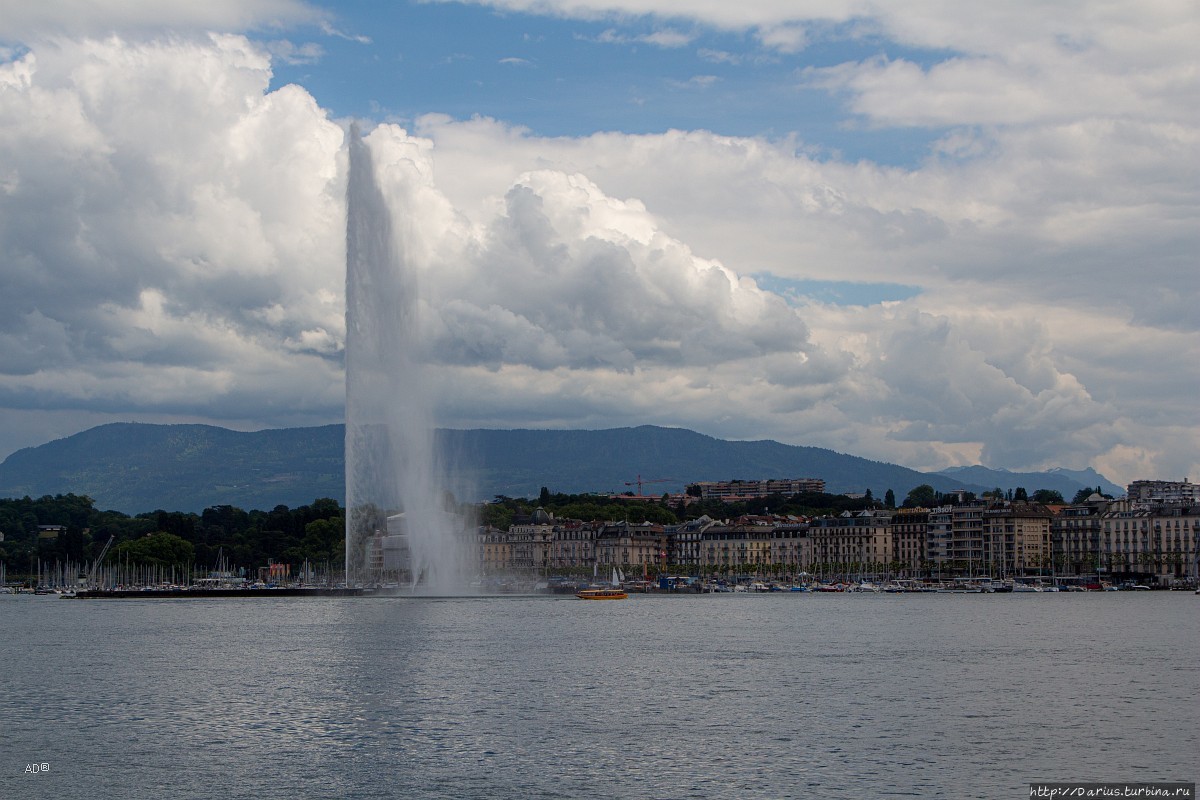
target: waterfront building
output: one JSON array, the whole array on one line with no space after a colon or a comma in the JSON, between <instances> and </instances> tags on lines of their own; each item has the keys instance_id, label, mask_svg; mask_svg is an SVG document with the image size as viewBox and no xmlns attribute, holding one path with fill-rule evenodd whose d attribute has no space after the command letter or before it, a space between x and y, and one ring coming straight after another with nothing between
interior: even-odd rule
<instances>
[{"instance_id":1,"label":"waterfront building","mask_svg":"<svg viewBox=\"0 0 1200 800\"><path fill-rule=\"evenodd\" d=\"M750 524L744 522L731 524L725 523L711 526L702 533L700 546L701 556L701 568L720 573L754 573L762 571L765 566L771 562L771 540L772 526Z\"/></svg>"},{"instance_id":2,"label":"waterfront building","mask_svg":"<svg viewBox=\"0 0 1200 800\"><path fill-rule=\"evenodd\" d=\"M1151 513L1149 509L1127 500L1115 502L1104 514L1101 525L1100 556L1106 571L1114 575L1128 577L1141 570L1137 569L1142 561L1142 555L1154 552L1150 537L1152 525Z\"/></svg>"},{"instance_id":3,"label":"waterfront building","mask_svg":"<svg viewBox=\"0 0 1200 800\"><path fill-rule=\"evenodd\" d=\"M603 525L598 523L586 523L579 520L568 519L558 520L553 530L550 559L552 568L574 568L591 567L595 562L595 541Z\"/></svg>"},{"instance_id":4,"label":"waterfront building","mask_svg":"<svg viewBox=\"0 0 1200 800\"><path fill-rule=\"evenodd\" d=\"M943 505L930 510L926 535L926 562L940 570L945 567L949 560L950 544L953 527L953 505Z\"/></svg>"},{"instance_id":5,"label":"waterfront building","mask_svg":"<svg viewBox=\"0 0 1200 800\"><path fill-rule=\"evenodd\" d=\"M772 528L770 536L770 562L781 566L784 572L794 575L809 568L812 563L812 554L811 539L809 535L809 521L797 518L790 518L776 523Z\"/></svg>"},{"instance_id":6,"label":"waterfront building","mask_svg":"<svg viewBox=\"0 0 1200 800\"><path fill-rule=\"evenodd\" d=\"M739 500L763 498L778 494L788 496L803 493L823 493L825 489L825 480L817 478L738 480L693 483L687 487L690 492L698 492L701 499L714 499L730 502Z\"/></svg>"},{"instance_id":7,"label":"waterfront building","mask_svg":"<svg viewBox=\"0 0 1200 800\"><path fill-rule=\"evenodd\" d=\"M1051 521L1051 536L1052 558L1056 571L1063 575L1076 576L1098 575L1105 569L1100 556L1101 517L1113 502L1097 494L1092 494L1085 502L1062 507Z\"/></svg>"},{"instance_id":8,"label":"waterfront building","mask_svg":"<svg viewBox=\"0 0 1200 800\"><path fill-rule=\"evenodd\" d=\"M554 522L550 514L540 507L527 520L512 523L509 530L509 539L512 549L512 564L515 569L542 571L548 570L550 566L550 556L554 535Z\"/></svg>"},{"instance_id":9,"label":"waterfront building","mask_svg":"<svg viewBox=\"0 0 1200 800\"><path fill-rule=\"evenodd\" d=\"M1127 500L1114 502L1102 516L1100 536L1100 558L1115 580L1152 579L1164 585L1190 578L1194 580L1200 570L1200 506L1185 506L1174 503L1151 506L1139 502Z\"/></svg>"},{"instance_id":10,"label":"waterfront building","mask_svg":"<svg viewBox=\"0 0 1200 800\"><path fill-rule=\"evenodd\" d=\"M1052 567L1051 530L1051 512L1040 504L1019 502L1005 502L992 505L982 511L981 546L983 571L1002 576L1023 575L1048 570Z\"/></svg>"},{"instance_id":11,"label":"waterfront building","mask_svg":"<svg viewBox=\"0 0 1200 800\"><path fill-rule=\"evenodd\" d=\"M951 526L946 555L948 566L959 573L969 575L978 573L983 561L983 513L987 506L983 501L970 501L951 507Z\"/></svg>"},{"instance_id":12,"label":"waterfront building","mask_svg":"<svg viewBox=\"0 0 1200 800\"><path fill-rule=\"evenodd\" d=\"M386 517L386 530L376 529L366 541L366 552L367 574L371 582L377 583L407 580L411 578L411 556L404 527L404 514L397 514Z\"/></svg>"},{"instance_id":13,"label":"waterfront building","mask_svg":"<svg viewBox=\"0 0 1200 800\"><path fill-rule=\"evenodd\" d=\"M877 509L857 512L844 512L839 516L814 519L810 522L811 556L813 566L824 571L845 573L880 573L888 571L892 552L892 542L890 530L892 511Z\"/></svg>"},{"instance_id":14,"label":"waterfront building","mask_svg":"<svg viewBox=\"0 0 1200 800\"><path fill-rule=\"evenodd\" d=\"M1195 581L1200 577L1200 504L1187 505L1173 504L1156 509L1152 520L1152 531L1158 547L1156 570L1161 583L1173 584L1188 579Z\"/></svg>"},{"instance_id":15,"label":"waterfront building","mask_svg":"<svg viewBox=\"0 0 1200 800\"><path fill-rule=\"evenodd\" d=\"M622 521L607 523L599 530L594 547L596 561L601 567L617 566L628 572L634 569L646 571L666 563L666 536L662 526L647 522L635 523Z\"/></svg>"},{"instance_id":16,"label":"waterfront building","mask_svg":"<svg viewBox=\"0 0 1200 800\"><path fill-rule=\"evenodd\" d=\"M928 546L927 541L930 524L930 509L918 508L898 508L890 519L891 561L900 569L917 575L923 568L927 559Z\"/></svg>"},{"instance_id":17,"label":"waterfront building","mask_svg":"<svg viewBox=\"0 0 1200 800\"><path fill-rule=\"evenodd\" d=\"M508 572L512 567L512 549L507 532L489 525L479 527L477 534L477 541L480 567L484 575Z\"/></svg>"},{"instance_id":18,"label":"waterfront building","mask_svg":"<svg viewBox=\"0 0 1200 800\"><path fill-rule=\"evenodd\" d=\"M702 565L701 548L704 533L719 523L706 515L667 529L668 549L667 563L676 565L690 572L696 571Z\"/></svg>"},{"instance_id":19,"label":"waterfront building","mask_svg":"<svg viewBox=\"0 0 1200 800\"><path fill-rule=\"evenodd\" d=\"M375 530L366 543L366 559L368 574L373 581L377 582L382 574L384 566L383 545L385 534L379 530Z\"/></svg>"}]
</instances>

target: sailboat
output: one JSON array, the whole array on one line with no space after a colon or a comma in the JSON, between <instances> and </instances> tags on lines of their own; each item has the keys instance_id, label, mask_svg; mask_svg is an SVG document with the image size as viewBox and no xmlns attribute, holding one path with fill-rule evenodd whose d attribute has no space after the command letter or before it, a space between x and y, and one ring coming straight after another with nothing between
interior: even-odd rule
<instances>
[{"instance_id":1,"label":"sailboat","mask_svg":"<svg viewBox=\"0 0 1200 800\"><path fill-rule=\"evenodd\" d=\"M579 590L576 594L576 598L588 600L606 600L627 599L628 595L621 586L623 575L620 569L614 566L611 580L612 588L604 587L591 587Z\"/></svg>"}]
</instances>

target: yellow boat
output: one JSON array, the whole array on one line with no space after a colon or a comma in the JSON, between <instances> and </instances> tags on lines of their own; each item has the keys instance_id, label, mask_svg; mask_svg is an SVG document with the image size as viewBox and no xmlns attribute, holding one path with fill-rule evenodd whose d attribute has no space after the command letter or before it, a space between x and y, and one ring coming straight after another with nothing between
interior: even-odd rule
<instances>
[{"instance_id":1,"label":"yellow boat","mask_svg":"<svg viewBox=\"0 0 1200 800\"><path fill-rule=\"evenodd\" d=\"M576 598L587 600L610 600L627 599L628 595L622 588L587 588L579 590L576 594Z\"/></svg>"}]
</instances>

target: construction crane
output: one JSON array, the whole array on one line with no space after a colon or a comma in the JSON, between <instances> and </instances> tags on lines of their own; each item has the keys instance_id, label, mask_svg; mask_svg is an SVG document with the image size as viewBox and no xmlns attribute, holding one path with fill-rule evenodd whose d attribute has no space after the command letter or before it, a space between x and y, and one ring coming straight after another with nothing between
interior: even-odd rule
<instances>
[{"instance_id":1,"label":"construction crane","mask_svg":"<svg viewBox=\"0 0 1200 800\"><path fill-rule=\"evenodd\" d=\"M110 536L110 538L101 551L93 563L87 577L87 586L88 590L96 588L95 581L98 570L115 539L115 536Z\"/></svg>"},{"instance_id":2,"label":"construction crane","mask_svg":"<svg viewBox=\"0 0 1200 800\"><path fill-rule=\"evenodd\" d=\"M662 479L643 479L640 473L634 482L624 482L624 486L637 486L637 496L642 496L642 490L643 484L660 483L666 483L675 482L675 479L666 478Z\"/></svg>"}]
</instances>

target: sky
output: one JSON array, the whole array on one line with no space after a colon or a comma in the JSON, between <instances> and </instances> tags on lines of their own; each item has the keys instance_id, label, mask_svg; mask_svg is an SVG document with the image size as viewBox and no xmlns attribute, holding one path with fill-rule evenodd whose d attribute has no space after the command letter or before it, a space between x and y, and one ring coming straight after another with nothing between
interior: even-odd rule
<instances>
[{"instance_id":1,"label":"sky","mask_svg":"<svg viewBox=\"0 0 1200 800\"><path fill-rule=\"evenodd\" d=\"M928 471L972 463L1012 470L1093 467L1112 480L1196 478L1200 470L1200 11L1192 0L975 4L944 0L517 0L303 3L292 0L0 2L0 456L111 421L201 422L244 430L341 422L343 401L346 128L361 124L421 286L422 346L440 424L448 427L599 428L650 424L690 428L713 436L819 446Z\"/></svg>"}]
</instances>

